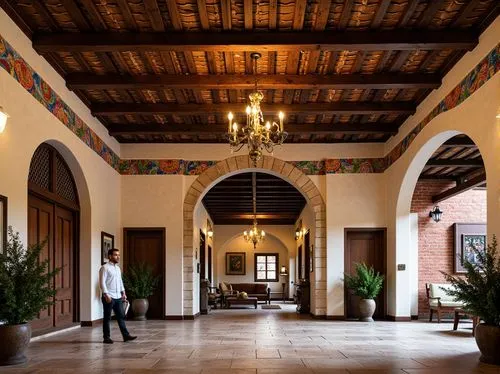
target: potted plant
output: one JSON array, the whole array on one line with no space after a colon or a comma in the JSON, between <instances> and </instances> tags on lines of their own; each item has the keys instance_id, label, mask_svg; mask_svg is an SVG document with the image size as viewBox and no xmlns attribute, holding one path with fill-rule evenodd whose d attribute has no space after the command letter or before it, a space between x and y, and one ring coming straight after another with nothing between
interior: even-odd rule
<instances>
[{"instance_id":1,"label":"potted plant","mask_svg":"<svg viewBox=\"0 0 500 374\"><path fill-rule=\"evenodd\" d=\"M360 321L367 322L374 322L372 317L375 311L376 305L374 298L380 293L384 280L384 276L376 273L373 267L368 268L365 263L356 263L356 274L353 276L346 274L344 279L346 287L354 291L355 295L362 297L359 303Z\"/></svg>"},{"instance_id":2,"label":"potted plant","mask_svg":"<svg viewBox=\"0 0 500 374\"><path fill-rule=\"evenodd\" d=\"M476 342L482 354L480 361L491 364L500 365L500 256L497 255L497 241L494 235L492 241L482 252L473 247L476 257L476 262L473 264L464 259L465 277L453 276L443 272L443 274L448 282L452 284L453 288L447 291L448 294L455 297L458 301L462 301L465 305L462 309L471 315L479 317L483 322L476 326L475 335Z\"/></svg>"},{"instance_id":3,"label":"potted plant","mask_svg":"<svg viewBox=\"0 0 500 374\"><path fill-rule=\"evenodd\" d=\"M49 271L49 259L39 262L39 256L47 241L30 246L25 250L19 238L19 234L13 232L12 227L8 227L8 240L5 250L0 255L0 322L0 340L2 344L0 351L0 365L14 365L26 362L24 351L28 345L31 337L31 329L29 323L43 309L53 304L56 292L51 285L54 275L61 269L59 268Z\"/></svg>"},{"instance_id":4,"label":"potted plant","mask_svg":"<svg viewBox=\"0 0 500 374\"><path fill-rule=\"evenodd\" d=\"M146 314L149 307L148 297L152 295L158 284L160 277L153 274L153 270L151 266L142 262L135 265L131 265L127 267L127 270L124 274L124 284L127 294L133 299L132 308L135 320L146 320Z\"/></svg>"}]
</instances>

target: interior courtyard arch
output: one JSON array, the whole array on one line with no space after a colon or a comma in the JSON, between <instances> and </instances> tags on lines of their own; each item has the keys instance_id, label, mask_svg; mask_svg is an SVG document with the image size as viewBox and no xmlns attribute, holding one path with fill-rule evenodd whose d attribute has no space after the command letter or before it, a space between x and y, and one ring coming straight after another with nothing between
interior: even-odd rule
<instances>
[{"instance_id":1,"label":"interior courtyard arch","mask_svg":"<svg viewBox=\"0 0 500 374\"><path fill-rule=\"evenodd\" d=\"M314 211L315 219L315 232L313 258L313 265L314 269L311 280L311 313L317 316L326 315L326 206L318 188L310 178L290 163L271 156L265 156L258 162L256 167L251 167L251 159L246 155L230 157L219 162L202 173L191 185L184 199L183 209L183 316L191 316L196 313L193 301L196 296L195 277L195 259L193 231L193 219L196 208L205 194L216 184L223 179L235 174L251 171L260 171L278 176L293 185L305 198L308 206Z\"/></svg>"},{"instance_id":2,"label":"interior courtyard arch","mask_svg":"<svg viewBox=\"0 0 500 374\"><path fill-rule=\"evenodd\" d=\"M493 234L500 235L500 190L497 183L490 181L498 181L500 174L499 121L496 117L500 95L498 88L498 75L486 83L482 88L460 105L436 117L418 133L406 151L386 172L388 194L388 217L395 217L388 220L388 274L387 279L389 291L388 304L389 314L398 318L409 319L411 315L412 291L412 274L410 270L413 265L411 252L410 207L412 196L418 177L426 162L437 148L447 140L458 134L464 134L470 137L477 146L482 156L487 177L490 182L487 191L487 231L489 239ZM398 264L406 264L406 271L398 271Z\"/></svg>"}]
</instances>

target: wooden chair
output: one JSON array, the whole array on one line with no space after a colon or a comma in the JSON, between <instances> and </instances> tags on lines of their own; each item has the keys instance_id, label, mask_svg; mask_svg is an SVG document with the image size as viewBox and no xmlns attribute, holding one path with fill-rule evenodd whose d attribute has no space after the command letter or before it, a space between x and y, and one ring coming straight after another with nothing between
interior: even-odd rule
<instances>
[{"instance_id":1,"label":"wooden chair","mask_svg":"<svg viewBox=\"0 0 500 374\"><path fill-rule=\"evenodd\" d=\"M444 289L450 289L451 285L449 284L437 284L433 283L427 284L426 282L426 293L429 307L430 311L429 322L432 322L432 319L434 311L437 313L438 324L441 320L441 312L453 313L456 309L460 309L463 305L463 302L455 301L453 297L449 296Z\"/></svg>"}]
</instances>

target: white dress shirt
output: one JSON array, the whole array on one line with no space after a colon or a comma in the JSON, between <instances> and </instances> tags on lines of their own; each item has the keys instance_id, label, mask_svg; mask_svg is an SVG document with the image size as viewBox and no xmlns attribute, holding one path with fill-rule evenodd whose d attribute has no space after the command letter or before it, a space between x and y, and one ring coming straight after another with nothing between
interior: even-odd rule
<instances>
[{"instance_id":1,"label":"white dress shirt","mask_svg":"<svg viewBox=\"0 0 500 374\"><path fill-rule=\"evenodd\" d=\"M121 271L118 265L111 262L109 262L101 266L99 274L99 282L101 290L103 294L108 294L112 299L118 299L122 297L121 292L125 291L124 285L122 280Z\"/></svg>"}]
</instances>

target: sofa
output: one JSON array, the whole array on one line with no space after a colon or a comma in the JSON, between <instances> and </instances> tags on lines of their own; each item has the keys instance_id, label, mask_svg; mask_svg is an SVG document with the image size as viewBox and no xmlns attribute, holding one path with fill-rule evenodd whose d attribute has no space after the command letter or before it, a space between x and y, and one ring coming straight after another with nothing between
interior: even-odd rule
<instances>
[{"instance_id":1,"label":"sofa","mask_svg":"<svg viewBox=\"0 0 500 374\"><path fill-rule=\"evenodd\" d=\"M246 292L249 297L257 297L258 301L264 301L270 305L270 289L267 283L232 283L222 282L219 284L219 288L224 299L229 296L235 295L239 292Z\"/></svg>"},{"instance_id":2,"label":"sofa","mask_svg":"<svg viewBox=\"0 0 500 374\"><path fill-rule=\"evenodd\" d=\"M441 312L455 312L463 307L463 303L454 299L454 297L448 295L445 290L451 290L453 286L450 284L445 284L431 283L426 285L426 291L430 312L429 322L432 322L432 319L434 311L437 312L437 318L439 323L441 319Z\"/></svg>"}]
</instances>

